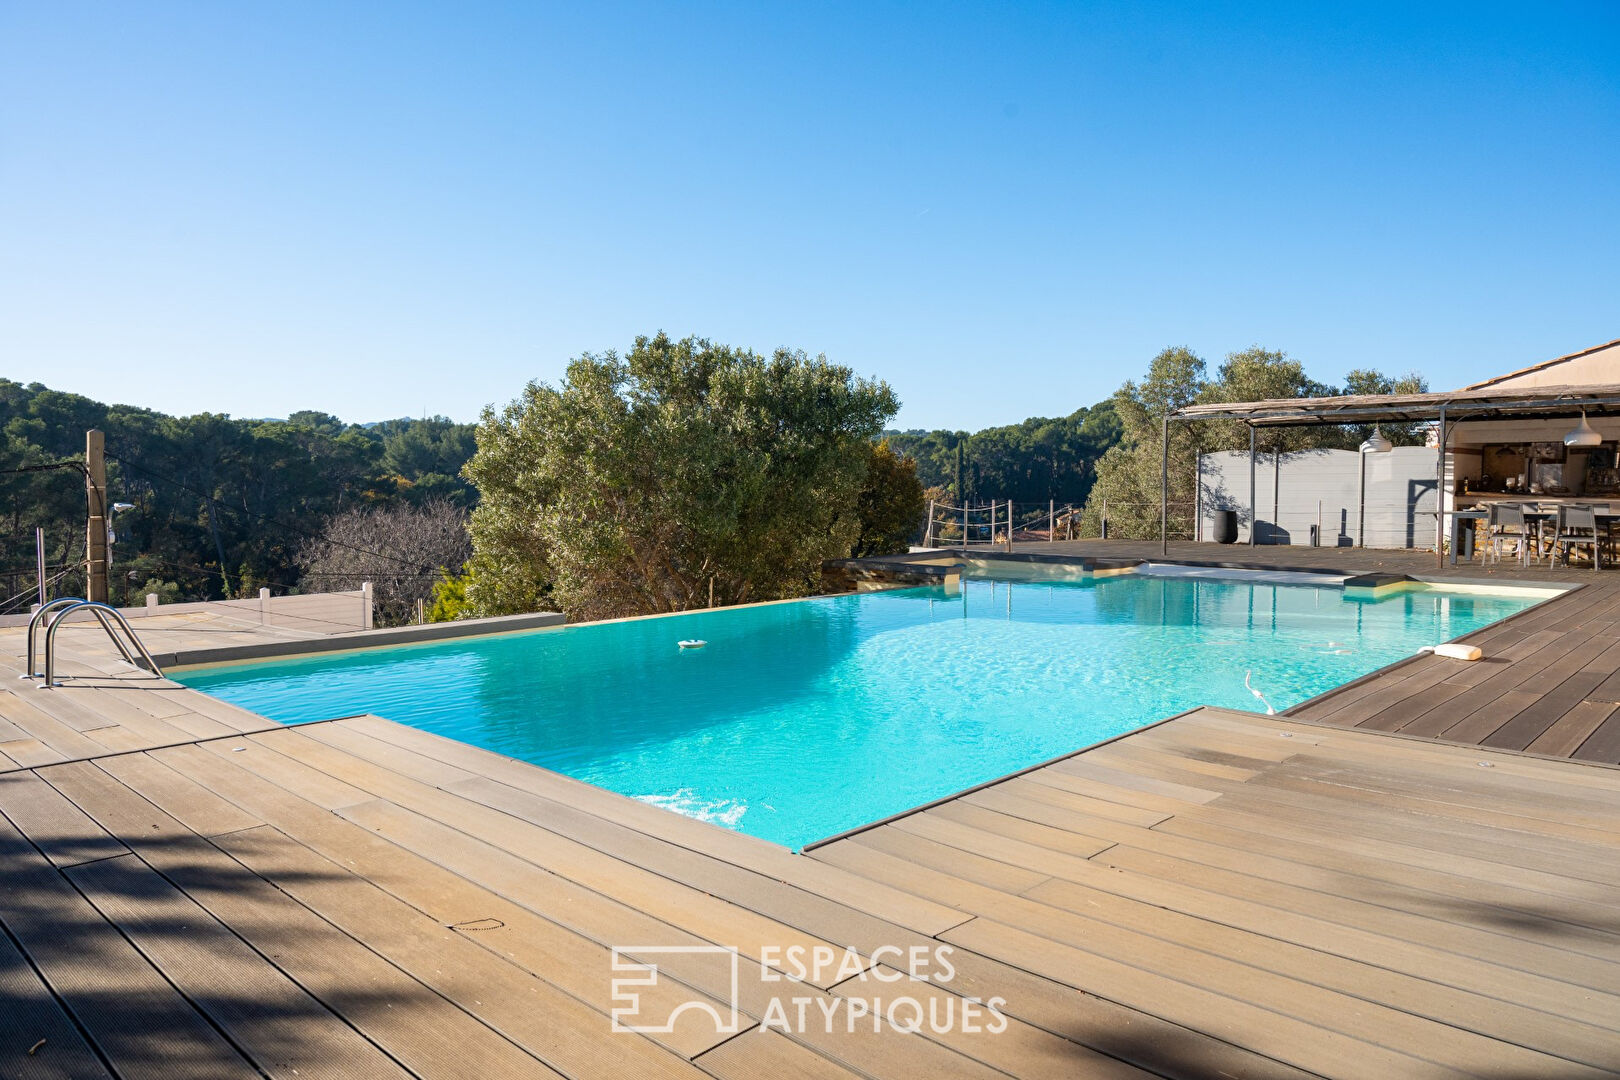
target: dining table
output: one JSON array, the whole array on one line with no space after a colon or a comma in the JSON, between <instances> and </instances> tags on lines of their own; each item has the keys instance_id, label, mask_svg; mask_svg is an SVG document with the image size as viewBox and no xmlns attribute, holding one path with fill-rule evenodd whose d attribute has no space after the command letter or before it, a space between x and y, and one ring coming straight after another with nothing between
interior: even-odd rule
<instances>
[{"instance_id":1,"label":"dining table","mask_svg":"<svg viewBox=\"0 0 1620 1080\"><path fill-rule=\"evenodd\" d=\"M1488 510L1482 507L1473 507L1448 512L1451 518L1449 564L1457 566L1464 522L1484 521L1489 517ZM1542 542L1545 525L1557 518L1557 506L1541 506L1531 501L1522 504L1527 527L1532 521L1537 525L1537 545ZM1590 503L1595 509L1595 517L1600 535L1611 532L1616 522L1620 522L1620 510L1610 503ZM1520 566L1528 566L1528 545L1520 544Z\"/></svg>"}]
</instances>

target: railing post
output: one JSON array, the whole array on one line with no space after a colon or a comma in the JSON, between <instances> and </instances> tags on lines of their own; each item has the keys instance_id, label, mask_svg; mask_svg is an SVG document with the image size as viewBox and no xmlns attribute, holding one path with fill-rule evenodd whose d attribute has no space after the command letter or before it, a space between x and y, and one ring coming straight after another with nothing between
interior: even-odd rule
<instances>
[{"instance_id":1,"label":"railing post","mask_svg":"<svg viewBox=\"0 0 1620 1080\"><path fill-rule=\"evenodd\" d=\"M933 546L933 537L935 510L936 506L935 500L930 499L928 505L928 512L923 540L923 546L931 549Z\"/></svg>"},{"instance_id":2,"label":"railing post","mask_svg":"<svg viewBox=\"0 0 1620 1080\"><path fill-rule=\"evenodd\" d=\"M259 599L260 619L261 625L266 624L269 611L270 601L270 589L267 587L262 587L259 591Z\"/></svg>"},{"instance_id":3,"label":"railing post","mask_svg":"<svg viewBox=\"0 0 1620 1080\"><path fill-rule=\"evenodd\" d=\"M1107 501L1105 497L1102 501L1101 511L1100 532L1100 539L1104 540L1108 539L1109 529L1109 522Z\"/></svg>"},{"instance_id":4,"label":"railing post","mask_svg":"<svg viewBox=\"0 0 1620 1080\"><path fill-rule=\"evenodd\" d=\"M1055 542L1055 499L1049 499L1049 517L1048 542Z\"/></svg>"},{"instance_id":5,"label":"railing post","mask_svg":"<svg viewBox=\"0 0 1620 1080\"><path fill-rule=\"evenodd\" d=\"M367 581L362 584L361 590L362 610L362 629L369 630L373 628L373 584Z\"/></svg>"},{"instance_id":6,"label":"railing post","mask_svg":"<svg viewBox=\"0 0 1620 1080\"><path fill-rule=\"evenodd\" d=\"M148 617L157 614L156 610L159 605L159 596L155 593L148 593L145 597L145 603L146 613Z\"/></svg>"}]
</instances>

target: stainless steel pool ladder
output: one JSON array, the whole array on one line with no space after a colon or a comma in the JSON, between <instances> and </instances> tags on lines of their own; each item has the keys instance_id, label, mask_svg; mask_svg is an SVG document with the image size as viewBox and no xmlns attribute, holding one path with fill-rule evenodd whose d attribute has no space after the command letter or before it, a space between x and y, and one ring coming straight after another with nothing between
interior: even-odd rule
<instances>
[{"instance_id":1,"label":"stainless steel pool ladder","mask_svg":"<svg viewBox=\"0 0 1620 1080\"><path fill-rule=\"evenodd\" d=\"M40 607L31 617L27 630L26 672L23 679L44 678L41 688L50 688L56 685L54 677L56 634L69 615L81 610L89 610L96 618L126 662L138 667L137 654L148 670L158 679L164 678L162 670L120 612L108 604L69 597L54 600ZM34 648L36 631L43 621L46 626L43 672L35 671ZM49 618L54 610L55 618Z\"/></svg>"}]
</instances>

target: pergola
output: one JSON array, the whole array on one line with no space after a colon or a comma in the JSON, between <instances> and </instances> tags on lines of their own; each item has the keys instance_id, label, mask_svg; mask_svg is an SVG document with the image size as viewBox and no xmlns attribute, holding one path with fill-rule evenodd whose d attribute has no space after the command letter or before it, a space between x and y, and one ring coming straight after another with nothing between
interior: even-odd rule
<instances>
[{"instance_id":1,"label":"pergola","mask_svg":"<svg viewBox=\"0 0 1620 1080\"><path fill-rule=\"evenodd\" d=\"M1162 421L1161 550L1168 555L1169 427L1172 421L1191 422L1220 419L1246 422L1250 436L1250 536L1253 543L1256 506L1255 483L1257 433L1260 428L1336 426L1348 424L1434 422L1437 427L1437 517L1436 548L1441 567L1444 563L1444 496L1448 427L1458 422L1530 416L1552 419L1592 415L1620 415L1620 385L1559 385L1386 395L1344 395L1310 398L1286 398L1245 402L1194 404L1165 414Z\"/></svg>"}]
</instances>

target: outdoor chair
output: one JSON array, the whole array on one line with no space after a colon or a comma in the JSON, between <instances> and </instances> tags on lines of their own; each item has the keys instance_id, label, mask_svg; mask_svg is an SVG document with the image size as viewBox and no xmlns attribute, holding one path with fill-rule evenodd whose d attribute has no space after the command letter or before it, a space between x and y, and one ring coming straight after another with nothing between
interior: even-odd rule
<instances>
[{"instance_id":1,"label":"outdoor chair","mask_svg":"<svg viewBox=\"0 0 1620 1080\"><path fill-rule=\"evenodd\" d=\"M1510 550L1522 564L1531 559L1533 550L1522 505L1512 503L1491 503L1488 508L1486 544L1483 556L1487 562L1497 562Z\"/></svg>"},{"instance_id":2,"label":"outdoor chair","mask_svg":"<svg viewBox=\"0 0 1620 1080\"><path fill-rule=\"evenodd\" d=\"M1557 566L1560 548L1563 552L1565 565L1569 560L1569 552L1572 547L1588 546L1592 549L1593 569L1601 569L1601 550L1606 539L1598 531L1596 508L1591 505L1559 505L1557 512L1555 531L1552 544L1552 565Z\"/></svg>"}]
</instances>

